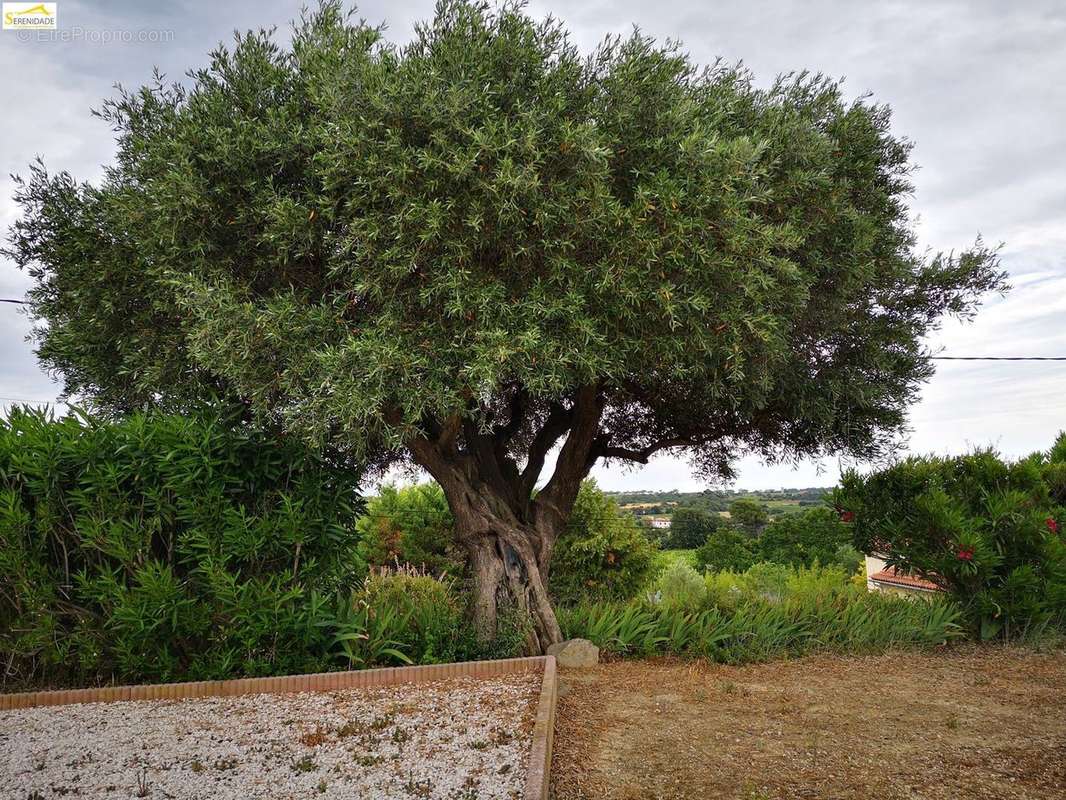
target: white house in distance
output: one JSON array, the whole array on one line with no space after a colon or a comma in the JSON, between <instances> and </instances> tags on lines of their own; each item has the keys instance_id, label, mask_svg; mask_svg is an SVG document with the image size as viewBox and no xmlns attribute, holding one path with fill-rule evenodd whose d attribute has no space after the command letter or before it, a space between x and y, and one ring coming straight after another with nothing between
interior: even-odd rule
<instances>
[{"instance_id":1,"label":"white house in distance","mask_svg":"<svg viewBox=\"0 0 1066 800\"><path fill-rule=\"evenodd\" d=\"M908 575L886 565L885 560L877 555L865 555L865 561L868 591L877 591L900 595L929 597L942 590L935 584L919 577Z\"/></svg>"},{"instance_id":2,"label":"white house in distance","mask_svg":"<svg viewBox=\"0 0 1066 800\"><path fill-rule=\"evenodd\" d=\"M650 517L650 526L655 529L669 529L671 526L669 517Z\"/></svg>"}]
</instances>

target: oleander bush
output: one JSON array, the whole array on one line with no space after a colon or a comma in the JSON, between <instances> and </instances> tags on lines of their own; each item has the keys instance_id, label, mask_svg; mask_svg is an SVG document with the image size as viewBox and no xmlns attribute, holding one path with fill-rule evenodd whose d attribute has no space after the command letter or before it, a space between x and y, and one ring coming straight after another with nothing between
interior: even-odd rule
<instances>
[{"instance_id":1,"label":"oleander bush","mask_svg":"<svg viewBox=\"0 0 1066 800\"><path fill-rule=\"evenodd\" d=\"M969 630L983 639L1031 637L1047 628L1066 624L1066 543L1063 538L1066 515L1066 436L1061 435L1049 451L1011 462L1003 460L991 449L954 458L913 457L866 477L854 471L847 473L833 497L843 517L851 521L857 546L864 551L882 554L890 565L924 576L947 590L961 607Z\"/></svg>"},{"instance_id":2,"label":"oleander bush","mask_svg":"<svg viewBox=\"0 0 1066 800\"><path fill-rule=\"evenodd\" d=\"M362 578L353 521L359 507L358 472L342 462L313 453L304 446L223 419L136 414L117 422L103 422L77 412L57 421L38 411L15 409L0 424L0 658L6 683L56 684L215 678L323 669L329 659L331 633L325 625L327 600Z\"/></svg>"}]
</instances>

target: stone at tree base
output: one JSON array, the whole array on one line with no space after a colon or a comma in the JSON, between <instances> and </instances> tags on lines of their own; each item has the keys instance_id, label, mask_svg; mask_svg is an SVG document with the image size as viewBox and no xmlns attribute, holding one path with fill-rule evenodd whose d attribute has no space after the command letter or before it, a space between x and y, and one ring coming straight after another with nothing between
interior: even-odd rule
<instances>
[{"instance_id":1,"label":"stone at tree base","mask_svg":"<svg viewBox=\"0 0 1066 800\"><path fill-rule=\"evenodd\" d=\"M577 638L550 645L547 650L547 654L555 656L559 668L587 668L597 665L599 658L599 648L586 639Z\"/></svg>"}]
</instances>

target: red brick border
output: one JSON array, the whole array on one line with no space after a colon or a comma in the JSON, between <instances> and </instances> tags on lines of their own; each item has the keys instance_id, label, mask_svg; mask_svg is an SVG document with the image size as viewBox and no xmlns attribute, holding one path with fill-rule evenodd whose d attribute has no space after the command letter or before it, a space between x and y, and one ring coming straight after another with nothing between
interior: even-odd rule
<instances>
[{"instance_id":1,"label":"red brick border","mask_svg":"<svg viewBox=\"0 0 1066 800\"><path fill-rule=\"evenodd\" d=\"M185 699L201 697L310 691L323 691L423 683L461 677L484 679L509 674L542 673L542 683L533 730L529 764L523 792L524 800L547 800L557 693L556 660L554 656L509 659L259 678L148 685L123 686L88 689L0 694L0 711L34 707L86 703Z\"/></svg>"},{"instance_id":2,"label":"red brick border","mask_svg":"<svg viewBox=\"0 0 1066 800\"><path fill-rule=\"evenodd\" d=\"M544 657L542 685L532 737L532 745L523 796L523 800L547 800L549 788L557 696L557 671L556 658L550 655Z\"/></svg>"}]
</instances>

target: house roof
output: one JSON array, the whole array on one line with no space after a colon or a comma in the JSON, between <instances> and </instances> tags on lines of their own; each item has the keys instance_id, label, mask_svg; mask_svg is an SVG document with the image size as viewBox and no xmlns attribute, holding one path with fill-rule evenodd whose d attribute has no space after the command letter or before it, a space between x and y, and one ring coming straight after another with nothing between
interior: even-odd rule
<instances>
[{"instance_id":1,"label":"house roof","mask_svg":"<svg viewBox=\"0 0 1066 800\"><path fill-rule=\"evenodd\" d=\"M868 576L868 580L921 591L942 591L938 585L928 580L898 572L895 568L889 567Z\"/></svg>"}]
</instances>

